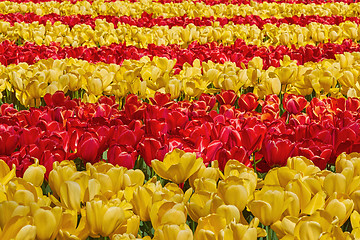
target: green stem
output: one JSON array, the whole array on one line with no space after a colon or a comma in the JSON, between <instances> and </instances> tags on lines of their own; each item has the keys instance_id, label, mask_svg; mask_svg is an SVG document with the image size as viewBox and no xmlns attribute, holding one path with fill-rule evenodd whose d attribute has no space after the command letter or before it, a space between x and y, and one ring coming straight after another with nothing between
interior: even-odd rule
<instances>
[{"instance_id":1,"label":"green stem","mask_svg":"<svg viewBox=\"0 0 360 240\"><path fill-rule=\"evenodd\" d=\"M266 228L266 234L267 232L266 239L266 240L270 240L270 227L268 226L264 227Z\"/></svg>"}]
</instances>

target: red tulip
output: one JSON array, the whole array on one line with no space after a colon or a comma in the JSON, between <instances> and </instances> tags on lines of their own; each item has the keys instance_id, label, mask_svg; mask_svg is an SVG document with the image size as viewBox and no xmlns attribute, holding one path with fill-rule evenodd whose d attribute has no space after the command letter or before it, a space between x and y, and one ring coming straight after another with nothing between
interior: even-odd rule
<instances>
[{"instance_id":1,"label":"red tulip","mask_svg":"<svg viewBox=\"0 0 360 240\"><path fill-rule=\"evenodd\" d=\"M297 114L303 110L308 104L308 103L304 96L298 95L284 93L283 105L284 107L287 112L291 114Z\"/></svg>"},{"instance_id":2,"label":"red tulip","mask_svg":"<svg viewBox=\"0 0 360 240\"><path fill-rule=\"evenodd\" d=\"M125 167L129 169L135 168L134 167L137 156L137 152L135 151L130 152L130 153L126 151L126 149L118 145L111 145L107 153L107 158L108 162L114 165L124 166Z\"/></svg>"},{"instance_id":3,"label":"red tulip","mask_svg":"<svg viewBox=\"0 0 360 240\"><path fill-rule=\"evenodd\" d=\"M97 159L99 159L101 153L99 152L100 144L99 140L95 137L89 133L85 133L81 138L80 136L79 142L77 148L78 151L77 154L84 162L89 162L93 164L95 163Z\"/></svg>"},{"instance_id":4,"label":"red tulip","mask_svg":"<svg viewBox=\"0 0 360 240\"><path fill-rule=\"evenodd\" d=\"M236 93L232 90L223 91L223 89L221 93L216 95L216 98L219 103L219 104L224 105L230 105L230 106L234 105L235 101L236 101L237 97Z\"/></svg>"},{"instance_id":5,"label":"red tulip","mask_svg":"<svg viewBox=\"0 0 360 240\"><path fill-rule=\"evenodd\" d=\"M255 110L259 104L258 102L258 98L255 94L251 93L246 93L248 94L242 94L238 100L239 110L245 112L249 112Z\"/></svg>"},{"instance_id":6,"label":"red tulip","mask_svg":"<svg viewBox=\"0 0 360 240\"><path fill-rule=\"evenodd\" d=\"M267 164L272 167L277 166L282 166L286 165L287 161L287 160L291 155L293 151L294 147L295 144L290 141L291 140L279 138L274 138L276 139L268 139L264 140L262 151L262 153Z\"/></svg>"}]
</instances>

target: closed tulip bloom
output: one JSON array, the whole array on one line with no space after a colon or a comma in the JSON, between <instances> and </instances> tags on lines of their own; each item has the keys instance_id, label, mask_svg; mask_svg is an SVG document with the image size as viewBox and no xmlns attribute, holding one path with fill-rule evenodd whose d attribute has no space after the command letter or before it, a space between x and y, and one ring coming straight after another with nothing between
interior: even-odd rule
<instances>
[{"instance_id":1,"label":"closed tulip bloom","mask_svg":"<svg viewBox=\"0 0 360 240\"><path fill-rule=\"evenodd\" d=\"M216 214L211 214L207 216L199 219L198 225L195 232L194 237L195 239L210 240L216 240L220 239L218 238L220 231L226 227L226 219Z\"/></svg>"},{"instance_id":2,"label":"closed tulip bloom","mask_svg":"<svg viewBox=\"0 0 360 240\"><path fill-rule=\"evenodd\" d=\"M118 227L123 223L125 219L125 215L124 211L121 207L110 204L101 200L93 200L86 203L86 216L89 229L90 233L90 236L94 237L103 236L108 236L112 234L116 229Z\"/></svg>"},{"instance_id":3,"label":"closed tulip bloom","mask_svg":"<svg viewBox=\"0 0 360 240\"><path fill-rule=\"evenodd\" d=\"M164 201L160 201L155 203L154 203L151 208L150 216L152 225L154 229L156 229L163 225L168 224L175 224L177 225L186 224L187 212L185 205L183 203L179 203Z\"/></svg>"},{"instance_id":4,"label":"closed tulip bloom","mask_svg":"<svg viewBox=\"0 0 360 240\"><path fill-rule=\"evenodd\" d=\"M197 222L200 217L204 217L210 214L210 211L211 201L214 195L214 194L209 192L203 191L197 191L191 196L190 200L187 204L188 212L189 210L189 215L193 221Z\"/></svg>"},{"instance_id":5,"label":"closed tulip bloom","mask_svg":"<svg viewBox=\"0 0 360 240\"><path fill-rule=\"evenodd\" d=\"M46 171L46 168L38 163L37 159L36 162L28 167L24 173L23 178L25 180L33 184L34 186L39 187L42 185L44 179L44 175Z\"/></svg>"},{"instance_id":6,"label":"closed tulip bloom","mask_svg":"<svg viewBox=\"0 0 360 240\"><path fill-rule=\"evenodd\" d=\"M155 234L153 240L192 240L193 238L193 234L191 230L187 224L178 225L174 225L166 224L156 229Z\"/></svg>"},{"instance_id":7,"label":"closed tulip bloom","mask_svg":"<svg viewBox=\"0 0 360 240\"><path fill-rule=\"evenodd\" d=\"M62 215L62 211L60 207L55 207L51 209L49 208L44 209L42 208L38 208L35 210L33 210L34 224L36 226L37 238L38 239L40 240L55 239L58 233L59 229L59 227Z\"/></svg>"},{"instance_id":8,"label":"closed tulip bloom","mask_svg":"<svg viewBox=\"0 0 360 240\"><path fill-rule=\"evenodd\" d=\"M63 182L71 178L76 171L76 167L74 162L70 161L64 161L60 163L56 162L54 164L53 169L49 174L49 185L52 190L53 195L57 198L60 194L60 187Z\"/></svg>"},{"instance_id":9,"label":"closed tulip bloom","mask_svg":"<svg viewBox=\"0 0 360 240\"><path fill-rule=\"evenodd\" d=\"M81 198L81 190L80 186L77 182L71 181L66 181L61 185L60 190L60 199L63 204L63 206L69 209L73 210L80 211L81 205L80 206Z\"/></svg>"},{"instance_id":10,"label":"closed tulip bloom","mask_svg":"<svg viewBox=\"0 0 360 240\"><path fill-rule=\"evenodd\" d=\"M247 203L249 197L251 193L248 192L248 187L245 185L249 184L249 181L235 177L229 177L224 181L220 181L218 185L218 193L219 197L223 200L225 204L231 205L235 205L238 209L239 211L243 211Z\"/></svg>"},{"instance_id":11,"label":"closed tulip bloom","mask_svg":"<svg viewBox=\"0 0 360 240\"><path fill-rule=\"evenodd\" d=\"M179 184L184 182L199 169L203 162L202 158L196 158L196 153L187 153L183 151L178 149L174 149L171 153L167 153L164 158L163 162L156 160L152 160L152 166L155 172L161 177L165 179L173 181L175 183Z\"/></svg>"},{"instance_id":12,"label":"closed tulip bloom","mask_svg":"<svg viewBox=\"0 0 360 240\"><path fill-rule=\"evenodd\" d=\"M339 226L342 226L347 220L352 212L354 208L354 203L353 201L348 195L339 193L335 193L326 201L325 210L327 211L334 217L336 216L339 220Z\"/></svg>"}]
</instances>

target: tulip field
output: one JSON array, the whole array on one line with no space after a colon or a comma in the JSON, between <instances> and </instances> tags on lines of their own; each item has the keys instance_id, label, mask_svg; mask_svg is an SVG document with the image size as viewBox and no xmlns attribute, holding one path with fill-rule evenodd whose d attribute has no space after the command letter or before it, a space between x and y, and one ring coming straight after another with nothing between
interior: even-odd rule
<instances>
[{"instance_id":1,"label":"tulip field","mask_svg":"<svg viewBox=\"0 0 360 240\"><path fill-rule=\"evenodd\" d=\"M360 240L360 0L56 0L0 0L0 240L136 240Z\"/></svg>"}]
</instances>

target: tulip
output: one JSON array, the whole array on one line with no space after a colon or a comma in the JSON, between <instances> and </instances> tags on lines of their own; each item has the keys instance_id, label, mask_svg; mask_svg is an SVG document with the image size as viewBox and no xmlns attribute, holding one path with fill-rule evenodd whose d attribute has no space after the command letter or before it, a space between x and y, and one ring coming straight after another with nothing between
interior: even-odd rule
<instances>
[{"instance_id":1,"label":"tulip","mask_svg":"<svg viewBox=\"0 0 360 240\"><path fill-rule=\"evenodd\" d=\"M46 168L38 163L37 159L35 162L35 164L29 166L25 171L23 177L23 179L33 184L34 186L39 187L42 185L44 179L44 175L46 171Z\"/></svg>"},{"instance_id":2,"label":"tulip","mask_svg":"<svg viewBox=\"0 0 360 240\"><path fill-rule=\"evenodd\" d=\"M47 209L37 208L35 207L34 211L33 209L34 224L36 227L36 231L37 239L41 240L44 239L54 239L57 235L59 230L59 226L62 215L62 211L60 207L55 207L51 209Z\"/></svg>"},{"instance_id":3,"label":"tulip","mask_svg":"<svg viewBox=\"0 0 360 240\"><path fill-rule=\"evenodd\" d=\"M307 105L308 103L306 99L302 96L298 96L291 94L284 93L283 103L285 110L291 114L297 114L301 112Z\"/></svg>"},{"instance_id":4,"label":"tulip","mask_svg":"<svg viewBox=\"0 0 360 240\"><path fill-rule=\"evenodd\" d=\"M52 190L54 196L57 197L60 195L60 188L62 183L71 178L76 171L75 163L70 161L64 161L60 163L56 162L54 164L53 170L50 172L49 177L49 185Z\"/></svg>"},{"instance_id":5,"label":"tulip","mask_svg":"<svg viewBox=\"0 0 360 240\"><path fill-rule=\"evenodd\" d=\"M184 224L180 225L172 225L168 224L160 227L161 228L156 229L155 234L153 240L167 240L171 239L188 240L192 240L193 238L193 234L191 230L188 225Z\"/></svg>"},{"instance_id":6,"label":"tulip","mask_svg":"<svg viewBox=\"0 0 360 240\"><path fill-rule=\"evenodd\" d=\"M224 202L226 204L231 205L235 205L238 209L241 213L242 212L246 205L249 197L252 193L252 189L250 185L249 187L250 182L245 179L241 179L236 177L229 177L224 181L220 181L218 184L218 194Z\"/></svg>"},{"instance_id":7,"label":"tulip","mask_svg":"<svg viewBox=\"0 0 360 240\"><path fill-rule=\"evenodd\" d=\"M250 92L251 93L243 94L241 95L238 101L238 103L240 111L249 112L255 110L259 104L258 101L258 97L254 94Z\"/></svg>"},{"instance_id":8,"label":"tulip","mask_svg":"<svg viewBox=\"0 0 360 240\"><path fill-rule=\"evenodd\" d=\"M325 210L329 212L333 217L336 216L339 220L339 226L342 226L347 220L350 216L354 208L354 203L352 199L348 196L344 194L338 193L334 193L326 202L325 206Z\"/></svg>"},{"instance_id":9,"label":"tulip","mask_svg":"<svg viewBox=\"0 0 360 240\"><path fill-rule=\"evenodd\" d=\"M60 191L60 197L61 201L66 208L68 209L75 210L79 212L81 207L80 203L81 199L81 190L80 186L77 182L71 181L65 181L65 182L61 184Z\"/></svg>"},{"instance_id":10,"label":"tulip","mask_svg":"<svg viewBox=\"0 0 360 240\"><path fill-rule=\"evenodd\" d=\"M151 208L150 215L152 225L155 230L159 228L160 226L168 224L174 224L178 225L185 224L186 220L187 212L185 205L183 203L179 203L164 201L161 201L154 203Z\"/></svg>"},{"instance_id":11,"label":"tulip","mask_svg":"<svg viewBox=\"0 0 360 240\"><path fill-rule=\"evenodd\" d=\"M87 225L89 229L90 236L94 237L103 236L108 236L112 234L125 220L125 214L123 209L119 206L114 205L110 202L105 202L101 200L93 200L86 203L86 213Z\"/></svg>"},{"instance_id":12,"label":"tulip","mask_svg":"<svg viewBox=\"0 0 360 240\"><path fill-rule=\"evenodd\" d=\"M202 158L196 158L196 153L186 153L183 151L175 148L172 152L165 155L163 162L156 160L151 161L154 171L161 177L172 181L175 183L179 184L184 182L200 168L202 163Z\"/></svg>"},{"instance_id":13,"label":"tulip","mask_svg":"<svg viewBox=\"0 0 360 240\"><path fill-rule=\"evenodd\" d=\"M266 226L268 226L274 223L280 219L283 213L287 208L292 200L291 198L285 198L285 193L283 188L264 188L260 191L254 193L254 199L249 202L248 206L250 210L254 215L255 217L259 218L260 222Z\"/></svg>"},{"instance_id":14,"label":"tulip","mask_svg":"<svg viewBox=\"0 0 360 240\"><path fill-rule=\"evenodd\" d=\"M0 182L1 184L6 185L9 181L15 177L15 173L16 169L14 165L11 171L10 170L10 169L6 163L2 160L0 160Z\"/></svg>"},{"instance_id":15,"label":"tulip","mask_svg":"<svg viewBox=\"0 0 360 240\"><path fill-rule=\"evenodd\" d=\"M190 200L187 204L188 212L189 210L189 215L193 221L198 222L199 217L204 217L210 214L210 207L211 201L214 195L212 193L204 191L197 191L191 196Z\"/></svg>"},{"instance_id":16,"label":"tulip","mask_svg":"<svg viewBox=\"0 0 360 240\"><path fill-rule=\"evenodd\" d=\"M2 230L2 233L0 230L0 235L1 239L13 239L18 240L22 239L27 240L33 240L37 239L36 237L36 233L37 229L36 228L33 224L33 220L31 217L19 216L15 216L9 221L7 223Z\"/></svg>"},{"instance_id":17,"label":"tulip","mask_svg":"<svg viewBox=\"0 0 360 240\"><path fill-rule=\"evenodd\" d=\"M222 229L219 234L219 240L223 240L228 239L230 240L235 239L243 240L248 239L256 239L259 237L265 237L266 233L264 229L258 228L257 229L257 224L260 222L256 219L255 219L249 224L251 225L244 225L240 223L231 222L230 224L225 227L225 229Z\"/></svg>"},{"instance_id":18,"label":"tulip","mask_svg":"<svg viewBox=\"0 0 360 240\"><path fill-rule=\"evenodd\" d=\"M287 139L283 139L280 138L272 140L270 139L264 141L264 144L262 150L264 153L264 158L266 162L267 162L269 166L284 166L286 163L288 158L290 157L294 147L294 143Z\"/></svg>"},{"instance_id":19,"label":"tulip","mask_svg":"<svg viewBox=\"0 0 360 240\"><path fill-rule=\"evenodd\" d=\"M197 239L216 240L218 239L218 235L222 229L226 228L226 221L223 217L216 214L211 214L207 216L199 219L199 221L198 225L194 234L194 238Z\"/></svg>"}]
</instances>

